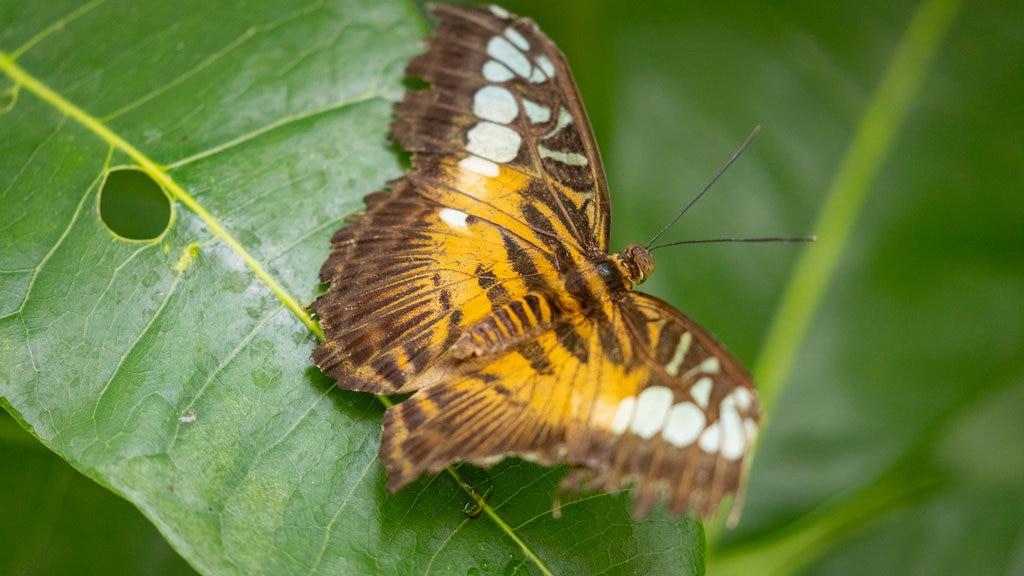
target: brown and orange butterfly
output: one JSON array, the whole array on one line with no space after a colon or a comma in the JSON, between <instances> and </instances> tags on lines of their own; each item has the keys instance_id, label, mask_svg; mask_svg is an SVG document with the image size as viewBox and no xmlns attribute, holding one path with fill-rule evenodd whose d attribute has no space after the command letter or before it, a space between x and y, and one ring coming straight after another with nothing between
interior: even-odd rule
<instances>
[{"instance_id":1,"label":"brown and orange butterfly","mask_svg":"<svg viewBox=\"0 0 1024 576\"><path fill-rule=\"evenodd\" d=\"M635 243L609 256L610 206L605 175L589 123L563 55L530 19L516 17L497 7L473 8L440 5L433 9L439 21L426 53L411 61L407 74L430 82L430 89L409 92L397 106L392 137L413 154L411 171L383 191L368 195L366 211L333 236L331 252L319 275L330 289L312 304L326 338L312 353L316 364L342 388L387 395L416 392L385 412L380 457L389 474L387 487L394 492L426 472L436 472L457 461L489 466L510 455L546 465L568 463L575 468L562 485L610 491L632 486L637 516L646 513L662 496L676 515L690 508L707 517L739 485L744 457L757 429L758 400L749 375L703 328L662 300L631 290L652 274L654 263L647 248Z\"/></svg>"}]
</instances>

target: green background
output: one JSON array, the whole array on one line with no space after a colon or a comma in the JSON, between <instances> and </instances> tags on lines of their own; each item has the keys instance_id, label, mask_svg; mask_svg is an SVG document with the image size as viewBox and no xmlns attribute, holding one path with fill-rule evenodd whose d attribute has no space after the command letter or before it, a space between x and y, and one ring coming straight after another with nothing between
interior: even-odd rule
<instances>
[{"instance_id":1,"label":"green background","mask_svg":"<svg viewBox=\"0 0 1024 576\"><path fill-rule=\"evenodd\" d=\"M507 9L533 17L567 54L603 152L614 204L613 249L648 238L706 182L756 124L764 128L751 149L665 239L818 234L817 245L693 245L656 251L658 270L643 289L669 300L713 331L756 373L771 407L752 472L741 524L731 531L709 523L709 558L699 524L657 515L633 524L624 496L593 496L566 506L562 520L550 519L551 490L561 472L508 462L489 472L459 470L468 482L488 487L495 516L468 520L461 511L468 498L447 474L388 496L375 454L382 406L371 397L334 390L307 359L316 337L282 301L310 302L330 235L366 194L403 170L386 138L391 102L402 95L401 70L428 29L415 5L400 2L236 3L0 2L0 193L0 401L15 417L0 419L0 572L21 574L154 573L308 573L541 573L529 554L554 573L700 573L719 574L1024 574L1024 295L1024 121L1024 10L1019 3L840 3L508 2ZM113 237L98 217L104 171L150 160L174 199L170 228L154 242ZM787 372L787 342L800 344ZM266 274L256 276L240 249Z\"/></svg>"}]
</instances>

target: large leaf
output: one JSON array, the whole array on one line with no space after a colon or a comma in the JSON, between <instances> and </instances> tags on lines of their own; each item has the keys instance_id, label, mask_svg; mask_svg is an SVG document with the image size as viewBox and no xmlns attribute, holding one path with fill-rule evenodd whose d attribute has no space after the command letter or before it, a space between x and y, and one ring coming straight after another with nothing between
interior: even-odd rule
<instances>
[{"instance_id":1,"label":"large leaf","mask_svg":"<svg viewBox=\"0 0 1024 576\"><path fill-rule=\"evenodd\" d=\"M369 193L402 170L386 139L392 101L402 94L402 71L423 29L418 13L407 4L346 1L309 3L253 2L246 5L110 2L5 5L2 67L12 85L0 143L3 303L0 319L0 393L9 411L32 433L76 468L134 503L194 567L205 573L394 573L492 571L561 572L702 570L703 532L696 521L673 522L658 516L634 524L625 497L601 495L563 503L561 521L552 517L552 490L562 471L508 462L482 477L476 469L428 478L392 497L383 487L384 473L376 458L383 405L374 396L339 391L308 361L316 331L301 305L313 298L330 235ZM109 170L134 165L162 186L173 205L169 226L152 240L131 241L108 230L104 195L115 194ZM489 507L474 521L463 512L470 498L454 478L467 478L489 494ZM15 566L41 568L26 551Z\"/></svg>"},{"instance_id":2,"label":"large leaf","mask_svg":"<svg viewBox=\"0 0 1024 576\"><path fill-rule=\"evenodd\" d=\"M88 475L137 504L189 561L206 572L368 571L501 573L520 566L539 573L511 533L555 573L703 571L698 525L627 521L624 498L592 497L550 520L550 489L560 473L509 462L488 474L462 469L461 474L490 493L498 518L462 516L466 497L446 474L390 497L374 460L381 408L373 399L331 390L306 360L314 336L276 296L194 210L177 201L173 227L158 243L127 243L111 238L96 218L95 180L109 164L134 164L87 127L22 87L0 130L0 395L41 440ZM708 573L1021 573L1021 407L1024 403L1024 177L1021 139L1024 49L1021 6L974 3L963 6L916 70L923 84L906 90L910 105L881 128L898 139L876 148L882 172L864 171L867 204L847 210L855 226L836 258L839 266L762 438L739 531L724 533ZM798 253L829 248L836 231L812 226L853 143L879 128L864 122L921 8L916 2L772 5L509 1L510 10L535 17L568 54L606 157L615 208L615 245L648 238L711 174L755 123L765 127L756 144L672 233L673 238L818 233L819 245L690 247L656 252L658 271L644 288L670 300L714 331L751 367L757 358ZM309 302L328 236L363 195L402 170L385 142L389 100L400 95L399 73L421 30L409 8L342 5L332 20L329 8L248 7L226 16L211 6L161 8L97 3L77 18L61 3L0 2L0 52L30 46L15 63L159 164L298 302ZM115 529L117 506L74 506L77 491L40 481L20 530L0 545L28 543L39 557L73 536L55 520L97 517L90 530L138 547ZM15 489L60 474L21 459ZM14 439L0 464L7 478L7 453L25 454L33 447Z\"/></svg>"}]
</instances>

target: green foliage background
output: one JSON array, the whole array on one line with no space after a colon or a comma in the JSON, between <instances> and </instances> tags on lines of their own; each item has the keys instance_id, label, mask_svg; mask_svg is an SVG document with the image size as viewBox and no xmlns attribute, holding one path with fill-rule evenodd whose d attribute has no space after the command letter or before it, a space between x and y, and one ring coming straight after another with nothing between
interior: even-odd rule
<instances>
[{"instance_id":1,"label":"green foliage background","mask_svg":"<svg viewBox=\"0 0 1024 576\"><path fill-rule=\"evenodd\" d=\"M461 512L467 497L448 474L422 481L395 496L387 495L375 453L382 407L374 398L334 390L307 360L316 338L290 307L310 302L329 236L361 198L403 169L385 140L391 102L402 94L401 71L427 29L415 6L404 2L174 3L99 1L33 3L0 1L0 400L13 417L0 420L0 572L11 573L335 573L704 573L853 574L1024 574L1024 449L1024 170L1021 103L1024 99L1024 10L1019 3L841 3L509 2L508 9L534 18L568 55L603 150L614 202L614 248L649 237L709 178L756 123L764 128L754 146L668 238L819 234L816 245L729 245L682 247L657 252L659 270L644 289L669 300L715 332L759 376L772 407L752 471L742 523L733 531L709 524L712 551L706 560L701 525L661 517L630 523L625 497L599 495L566 505L562 521L550 519L551 489L559 473L509 461L488 473L460 469L465 480L488 486L493 514L469 521ZM174 200L171 228L154 242L131 242L111 236L98 217L98 191L107 168L134 165L154 171ZM888 77L913 23L933 9L951 14L948 28L932 23L937 48ZM786 335L801 344L784 379L771 367L786 363ZM878 100L880 86L894 87L896 100ZM812 286L825 279L820 304Z\"/></svg>"}]
</instances>

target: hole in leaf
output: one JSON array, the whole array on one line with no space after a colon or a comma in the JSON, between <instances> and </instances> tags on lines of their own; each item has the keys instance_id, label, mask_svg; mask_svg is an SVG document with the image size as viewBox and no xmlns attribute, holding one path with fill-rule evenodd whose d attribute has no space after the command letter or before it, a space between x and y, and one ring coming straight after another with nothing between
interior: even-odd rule
<instances>
[{"instance_id":1,"label":"hole in leaf","mask_svg":"<svg viewBox=\"0 0 1024 576\"><path fill-rule=\"evenodd\" d=\"M171 205L169 199L158 184L148 174L136 169L112 170L108 175L100 193L100 216L107 227L114 233L125 238L135 240L152 240L162 235L169 225L171 213Z\"/></svg>"}]
</instances>

